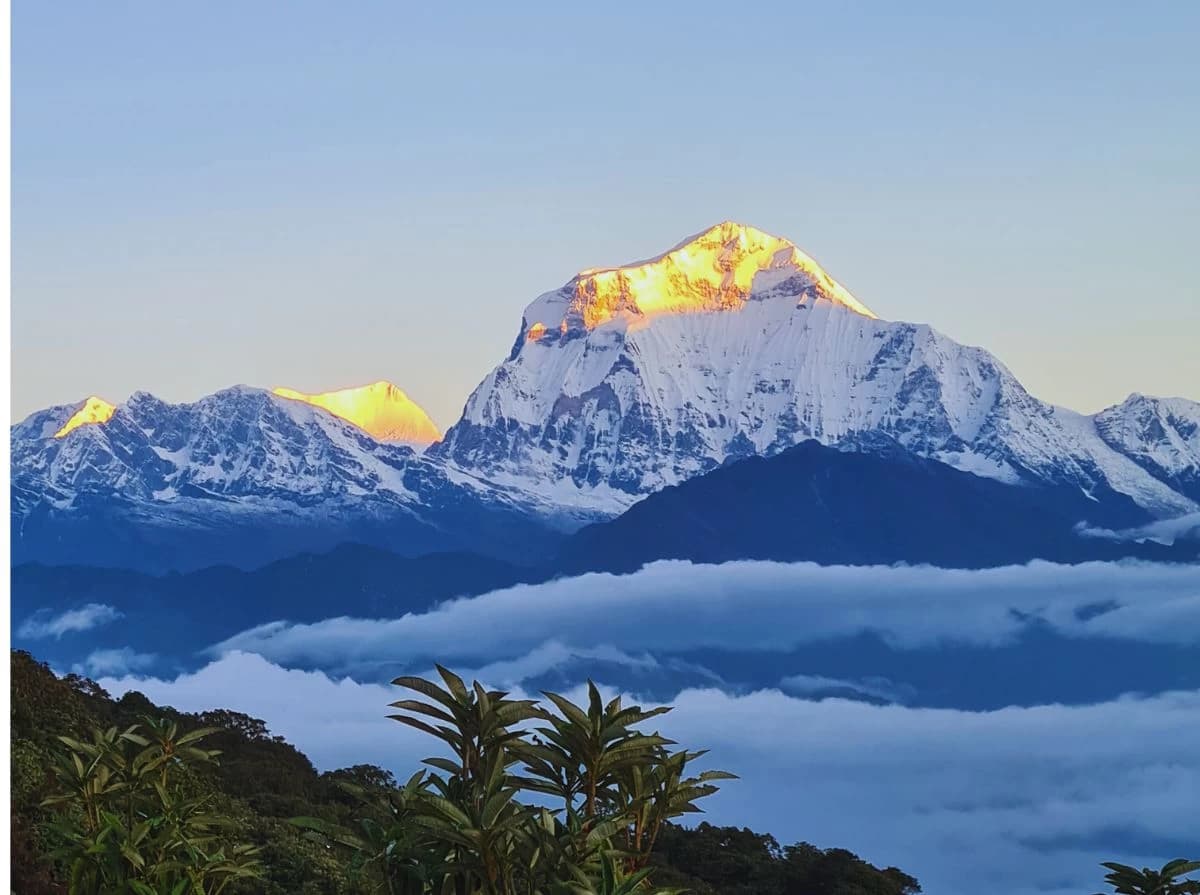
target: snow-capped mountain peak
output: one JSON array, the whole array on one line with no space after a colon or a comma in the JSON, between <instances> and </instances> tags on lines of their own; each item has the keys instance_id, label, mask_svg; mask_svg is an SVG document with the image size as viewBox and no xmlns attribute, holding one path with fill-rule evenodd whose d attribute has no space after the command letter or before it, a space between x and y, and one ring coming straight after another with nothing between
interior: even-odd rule
<instances>
[{"instance_id":1,"label":"snow-capped mountain peak","mask_svg":"<svg viewBox=\"0 0 1200 895\"><path fill-rule=\"evenodd\" d=\"M1194 511L1195 493L1133 456L1134 444L1115 445L1097 429L1105 420L1061 412L1030 395L1000 361L981 348L961 345L926 325L878 319L792 243L739 223L724 222L645 262L582 272L559 290L542 295L527 307L512 352L471 394L462 417L430 451L464 470L513 487L556 494L563 503L614 513L649 493L748 455L771 455L809 438L831 445L882 434L911 451L974 473L1010 482L1068 482L1098 500L1115 492L1135 513L1138 506L1156 516ZM1154 453L1186 466L1193 403L1171 411L1180 424Z\"/></svg>"},{"instance_id":2,"label":"snow-capped mountain peak","mask_svg":"<svg viewBox=\"0 0 1200 895\"><path fill-rule=\"evenodd\" d=\"M868 317L876 316L810 258L787 240L746 225L727 220L689 238L654 258L625 265L584 270L561 288L541 296L526 308L522 336L533 341L562 339L582 335L604 325L639 326L660 315L739 310L752 298L815 301L823 299Z\"/></svg>"},{"instance_id":3,"label":"snow-capped mountain peak","mask_svg":"<svg viewBox=\"0 0 1200 895\"><path fill-rule=\"evenodd\" d=\"M424 447L440 439L442 434L424 410L401 389L389 381L379 381L368 385L316 394L306 394L289 388L279 387L272 390L275 395L319 407L357 426L379 441L395 442Z\"/></svg>"}]
</instances>

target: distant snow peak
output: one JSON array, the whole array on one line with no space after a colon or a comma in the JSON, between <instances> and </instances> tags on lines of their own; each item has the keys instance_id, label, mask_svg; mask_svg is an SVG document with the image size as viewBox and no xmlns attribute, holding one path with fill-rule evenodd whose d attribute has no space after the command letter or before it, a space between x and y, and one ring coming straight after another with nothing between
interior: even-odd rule
<instances>
[{"instance_id":1,"label":"distant snow peak","mask_svg":"<svg viewBox=\"0 0 1200 895\"><path fill-rule=\"evenodd\" d=\"M323 409L355 425L379 441L403 443L413 445L426 446L441 439L441 432L421 407L409 398L403 390L388 381L379 381L368 385L316 394L308 394L282 387L272 389L276 396L309 404Z\"/></svg>"},{"instance_id":2,"label":"distant snow peak","mask_svg":"<svg viewBox=\"0 0 1200 895\"><path fill-rule=\"evenodd\" d=\"M80 426L90 424L105 423L112 417L116 410L114 405L96 396L89 396L80 407L62 426L53 436L57 439L61 439Z\"/></svg>"},{"instance_id":3,"label":"distant snow peak","mask_svg":"<svg viewBox=\"0 0 1200 895\"><path fill-rule=\"evenodd\" d=\"M584 270L558 291L541 296L526 310L526 340L540 341L550 331L564 337L572 332L590 331L615 319L638 324L656 316L741 309L751 297L784 296L827 300L868 318L876 316L791 242L746 225L727 220L688 239L656 258L617 267Z\"/></svg>"}]
</instances>

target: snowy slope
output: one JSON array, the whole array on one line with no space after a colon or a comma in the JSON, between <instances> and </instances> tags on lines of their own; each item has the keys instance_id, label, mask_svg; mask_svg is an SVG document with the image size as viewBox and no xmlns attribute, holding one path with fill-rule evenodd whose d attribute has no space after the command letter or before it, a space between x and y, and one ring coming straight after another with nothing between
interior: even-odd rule
<instances>
[{"instance_id":1,"label":"snowy slope","mask_svg":"<svg viewBox=\"0 0 1200 895\"><path fill-rule=\"evenodd\" d=\"M1098 498L1110 490L1127 495L1153 515L1172 515L1195 509L1193 500L1128 457L1132 444L1111 445L1086 418L1080 422L1029 395L1012 374L988 352L956 343L927 326L879 320L792 244L752 228L725 222L644 263L583 273L527 306L512 353L472 393L462 418L430 452L483 477L537 491L552 482L559 500L611 513L650 493L749 454L772 454L807 438L831 444L866 433L881 432L920 454L999 480L1070 482Z\"/></svg>"}]
</instances>

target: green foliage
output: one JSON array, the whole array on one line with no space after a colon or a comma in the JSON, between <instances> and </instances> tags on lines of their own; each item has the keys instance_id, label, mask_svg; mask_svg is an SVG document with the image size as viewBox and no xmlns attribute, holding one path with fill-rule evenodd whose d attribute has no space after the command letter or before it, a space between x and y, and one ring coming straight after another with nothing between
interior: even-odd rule
<instances>
[{"instance_id":1,"label":"green foliage","mask_svg":"<svg viewBox=\"0 0 1200 895\"><path fill-rule=\"evenodd\" d=\"M715 771L688 777L684 769L702 753L672 752L667 738L635 728L668 710L623 706L619 698L604 703L597 688L589 682L587 707L577 706L558 694L544 693L550 708L466 681L439 665L441 684L415 677L400 677L393 682L416 695L393 702L394 719L432 736L446 752L424 760L430 770L415 774L402 788L389 792L375 784L374 800L362 784L344 779L342 787L363 797L362 818L356 829L332 826L310 817L296 818L296 825L351 853L357 866L377 869L383 892L506 895L548 893L622 895L635 891L653 893L647 865L656 836L670 818L698 810L695 801L716 791L713 781L733 776ZM522 792L562 804L560 809L521 801Z\"/></svg>"},{"instance_id":2,"label":"green foliage","mask_svg":"<svg viewBox=\"0 0 1200 895\"><path fill-rule=\"evenodd\" d=\"M654 858L656 879L663 883L685 887L700 895L717 892L723 895L912 895L921 891L918 881L895 868L878 869L843 849L822 850L806 843L783 847L771 836L733 827L718 827L702 822L692 831L669 825L664 828Z\"/></svg>"},{"instance_id":3,"label":"green foliage","mask_svg":"<svg viewBox=\"0 0 1200 895\"><path fill-rule=\"evenodd\" d=\"M258 878L257 848L229 841L230 820L210 812L212 796L190 796L185 776L191 764L216 761L216 753L195 745L214 731L203 728L181 733L176 723L165 719L146 719L144 736L140 727L94 729L88 741L59 736L63 748L55 755L54 792L41 802L58 813L50 828L61 844L51 855L67 864L70 895L113 893L124 895L221 895L233 881Z\"/></svg>"},{"instance_id":4,"label":"green foliage","mask_svg":"<svg viewBox=\"0 0 1200 895\"><path fill-rule=\"evenodd\" d=\"M1200 880L1187 880L1182 878L1200 870L1200 861L1191 861L1184 859L1177 859L1167 863L1159 870L1144 868L1140 871L1132 867L1116 863L1106 863L1102 865L1110 870L1105 879L1118 895L1200 895Z\"/></svg>"},{"instance_id":5,"label":"green foliage","mask_svg":"<svg viewBox=\"0 0 1200 895\"><path fill-rule=\"evenodd\" d=\"M655 895L674 895L684 890L674 889L664 889L648 886L651 868L644 868L625 875L621 870L619 864L610 853L602 853L599 860L598 873L590 874L579 868L573 868L572 873L575 879L560 889L575 895L632 895L636 892L646 892L653 891Z\"/></svg>"},{"instance_id":6,"label":"green foliage","mask_svg":"<svg viewBox=\"0 0 1200 895\"><path fill-rule=\"evenodd\" d=\"M185 777L190 797L211 796L209 813L236 823L238 840L259 848L262 879L231 882L226 894L283 895L354 895L367 889L356 888L346 862L323 847L308 841L286 819L298 814L315 815L335 823L345 821L356 806L329 775L319 775L308 760L293 747L269 735L261 721L231 712L188 715L157 706L136 692L114 701L91 681L72 676L60 678L23 651L11 653L11 706L13 891L33 895L66 894L69 866L52 855L61 843L52 830L56 811L40 803L57 790L52 774L56 756L64 747L58 735L87 739L92 728L125 730L149 714L169 719L184 728L222 727L202 740L206 747L221 749L220 763L193 763Z\"/></svg>"}]
</instances>

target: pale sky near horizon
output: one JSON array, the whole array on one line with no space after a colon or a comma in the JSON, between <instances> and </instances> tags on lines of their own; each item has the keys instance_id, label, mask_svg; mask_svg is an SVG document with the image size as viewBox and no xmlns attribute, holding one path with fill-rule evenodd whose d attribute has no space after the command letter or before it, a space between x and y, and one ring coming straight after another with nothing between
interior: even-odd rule
<instances>
[{"instance_id":1,"label":"pale sky near horizon","mask_svg":"<svg viewBox=\"0 0 1200 895\"><path fill-rule=\"evenodd\" d=\"M94 394L119 402L138 389L185 401L236 383L319 391L390 378L448 427L472 388L509 350L526 303L582 270L652 256L721 219L736 219L795 241L881 317L926 322L960 341L989 348L1039 397L1090 413L1135 391L1200 398L1200 298L1195 263L1200 225L1200 3L933 3L769 3L428 5L384 3L13 3L13 417Z\"/></svg>"}]
</instances>

